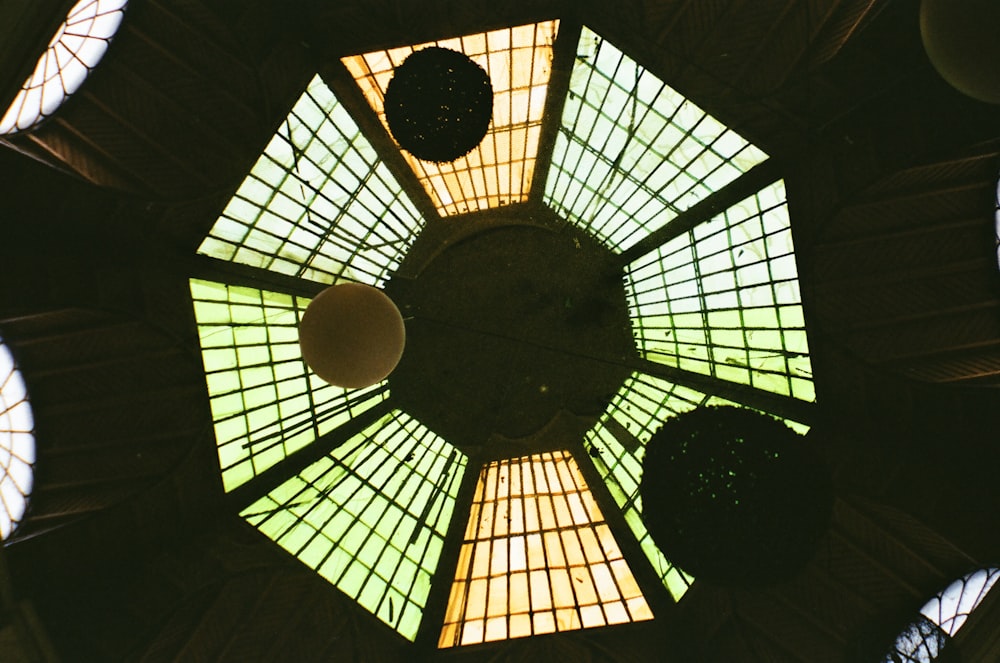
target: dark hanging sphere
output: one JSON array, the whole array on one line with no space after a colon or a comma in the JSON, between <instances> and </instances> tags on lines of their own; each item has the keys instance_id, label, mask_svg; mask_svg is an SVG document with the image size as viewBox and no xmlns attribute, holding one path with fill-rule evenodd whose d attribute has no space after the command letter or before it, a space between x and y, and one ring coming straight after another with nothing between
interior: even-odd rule
<instances>
[{"instance_id":1,"label":"dark hanging sphere","mask_svg":"<svg viewBox=\"0 0 1000 663\"><path fill-rule=\"evenodd\" d=\"M488 130L493 108L493 92L488 75L480 66L462 53L441 47L428 47L413 53L396 68L385 94L384 106L389 129L399 145L419 159L437 162L450 162L466 154L480 143Z\"/></svg>"},{"instance_id":2,"label":"dark hanging sphere","mask_svg":"<svg viewBox=\"0 0 1000 663\"><path fill-rule=\"evenodd\" d=\"M810 451L804 438L775 418L747 409L732 407L703 407L668 420L647 444L640 489L644 519L653 538L668 560L698 579L729 586L769 584L790 577L811 559L831 517L833 497L831 477L824 463Z\"/></svg>"}]
</instances>

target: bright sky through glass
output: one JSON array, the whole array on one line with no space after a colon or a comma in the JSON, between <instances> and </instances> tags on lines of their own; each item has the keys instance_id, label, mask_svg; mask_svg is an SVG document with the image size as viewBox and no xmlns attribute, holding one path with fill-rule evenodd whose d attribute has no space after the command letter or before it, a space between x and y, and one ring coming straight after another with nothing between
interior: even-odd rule
<instances>
[{"instance_id":1,"label":"bright sky through glass","mask_svg":"<svg viewBox=\"0 0 1000 663\"><path fill-rule=\"evenodd\" d=\"M310 300L274 292L192 279L190 284L206 376L224 487L230 491L389 396L385 382L364 389L348 390L330 385L311 372L302 359L298 341L298 324Z\"/></svg>"},{"instance_id":2,"label":"bright sky through glass","mask_svg":"<svg viewBox=\"0 0 1000 663\"><path fill-rule=\"evenodd\" d=\"M325 283L348 280L381 287L399 263L422 226L423 220L366 138L323 81L317 76L298 100L198 250L202 254Z\"/></svg>"},{"instance_id":3,"label":"bright sky through glass","mask_svg":"<svg viewBox=\"0 0 1000 663\"><path fill-rule=\"evenodd\" d=\"M438 647L464 645L652 619L652 614L575 461L568 452L557 452L488 463L480 473Z\"/></svg>"},{"instance_id":4,"label":"bright sky through glass","mask_svg":"<svg viewBox=\"0 0 1000 663\"><path fill-rule=\"evenodd\" d=\"M626 269L626 288L634 332L639 350L649 360L809 401L816 399L783 180L779 181L631 263Z\"/></svg>"},{"instance_id":5,"label":"bright sky through glass","mask_svg":"<svg viewBox=\"0 0 1000 663\"><path fill-rule=\"evenodd\" d=\"M53 114L66 99L76 91L102 58L111 40L120 26L127 0L81 0L74 5L39 59L33 72L26 81L0 121L0 135L26 130Z\"/></svg>"},{"instance_id":6,"label":"bright sky through glass","mask_svg":"<svg viewBox=\"0 0 1000 663\"><path fill-rule=\"evenodd\" d=\"M467 462L466 456L407 415L395 410L244 510L241 516L316 572L411 641L415 639Z\"/></svg>"},{"instance_id":7,"label":"bright sky through glass","mask_svg":"<svg viewBox=\"0 0 1000 663\"><path fill-rule=\"evenodd\" d=\"M33 466L35 459L34 421L24 381L6 345L0 340L0 472L0 539L8 538L24 516L33 484Z\"/></svg>"},{"instance_id":8,"label":"bright sky through glass","mask_svg":"<svg viewBox=\"0 0 1000 663\"><path fill-rule=\"evenodd\" d=\"M679 94L597 34L583 28L546 187L545 200L550 207L618 253L665 225L677 215L766 159L767 155Z\"/></svg>"},{"instance_id":9,"label":"bright sky through glass","mask_svg":"<svg viewBox=\"0 0 1000 663\"><path fill-rule=\"evenodd\" d=\"M422 161L403 151L404 156L441 213L452 215L526 201L532 182L543 111L552 63L552 47L559 21L532 24L343 58L344 63L359 85L370 104L388 130L383 109L385 91L395 68L413 51L434 45L465 53L489 74L494 92L493 118L488 132L482 143L467 155L447 164Z\"/></svg>"},{"instance_id":10,"label":"bright sky through glass","mask_svg":"<svg viewBox=\"0 0 1000 663\"><path fill-rule=\"evenodd\" d=\"M979 570L957 580L929 601L920 611L922 618L910 625L898 635L891 651L884 656L883 663L895 663L902 661L909 663L931 663L938 658L944 648L949 647L949 638L954 637L973 611L977 608L1000 577L1000 568L989 568Z\"/></svg>"},{"instance_id":11,"label":"bright sky through glass","mask_svg":"<svg viewBox=\"0 0 1000 663\"><path fill-rule=\"evenodd\" d=\"M929 601L921 610L922 614L936 624L950 636L954 636L992 588L1000 576L1000 568L981 569L952 583L942 592Z\"/></svg>"}]
</instances>

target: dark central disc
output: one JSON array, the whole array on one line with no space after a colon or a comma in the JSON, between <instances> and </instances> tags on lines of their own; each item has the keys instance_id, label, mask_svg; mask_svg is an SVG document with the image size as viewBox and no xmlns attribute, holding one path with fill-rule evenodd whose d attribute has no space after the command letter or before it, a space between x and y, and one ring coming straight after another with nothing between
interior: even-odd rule
<instances>
[{"instance_id":1,"label":"dark central disc","mask_svg":"<svg viewBox=\"0 0 1000 663\"><path fill-rule=\"evenodd\" d=\"M458 447L480 447L495 433L509 439L527 437L547 425L561 409L580 416L598 416L631 373L621 365L636 353L625 301L621 269L614 264L608 251L582 234L560 234L539 228L516 226L486 231L442 251L413 281L395 277L385 288L406 319L407 345L402 360L388 380L393 399L400 407Z\"/></svg>"},{"instance_id":2,"label":"dark central disc","mask_svg":"<svg viewBox=\"0 0 1000 663\"><path fill-rule=\"evenodd\" d=\"M480 143L488 130L493 108L493 90L487 73L463 53L439 47L429 47L413 53L396 69L386 90L384 107L390 131L401 147L420 159L437 162L450 162L466 154Z\"/></svg>"}]
</instances>

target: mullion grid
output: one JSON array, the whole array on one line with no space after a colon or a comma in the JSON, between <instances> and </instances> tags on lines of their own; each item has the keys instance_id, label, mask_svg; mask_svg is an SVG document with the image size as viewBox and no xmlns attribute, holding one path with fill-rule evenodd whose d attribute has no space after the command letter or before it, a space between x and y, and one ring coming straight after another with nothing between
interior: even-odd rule
<instances>
[{"instance_id":1,"label":"mullion grid","mask_svg":"<svg viewBox=\"0 0 1000 663\"><path fill-rule=\"evenodd\" d=\"M949 636L954 637L970 615L978 606L1000 577L1000 567L979 570L955 582L928 602L921 610L921 614L937 625Z\"/></svg>"},{"instance_id":2,"label":"mullion grid","mask_svg":"<svg viewBox=\"0 0 1000 663\"><path fill-rule=\"evenodd\" d=\"M626 287L634 333L639 350L649 360L805 400L813 400L815 395L783 184L782 180L628 265Z\"/></svg>"},{"instance_id":3,"label":"mullion grid","mask_svg":"<svg viewBox=\"0 0 1000 663\"><path fill-rule=\"evenodd\" d=\"M243 517L350 597L410 640L415 638L452 511L467 460L462 454L403 412L394 411L244 511Z\"/></svg>"},{"instance_id":4,"label":"mullion grid","mask_svg":"<svg viewBox=\"0 0 1000 663\"><path fill-rule=\"evenodd\" d=\"M0 120L0 134L8 134L27 130L51 116L80 86L99 63L121 24L127 0L82 0L72 7L36 64L34 69Z\"/></svg>"},{"instance_id":5,"label":"mullion grid","mask_svg":"<svg viewBox=\"0 0 1000 663\"><path fill-rule=\"evenodd\" d=\"M482 143L466 155L448 163L422 161L403 150L404 157L431 197L439 212L449 216L526 201L530 190L552 57L552 45L558 25L557 21L515 27L344 58L343 62L362 89L371 106L387 129L384 111L384 94L395 67L414 51L433 45L463 52L483 67L493 82L496 97L509 96L505 111L508 121L497 123L495 104L494 118ZM516 50L530 50L530 75L521 85L508 82L498 90L496 82L511 73ZM524 90L528 91L524 118L519 118L515 97ZM524 146L515 159L514 146L520 143L522 134ZM529 30L531 34L530 44L523 37Z\"/></svg>"},{"instance_id":6,"label":"mullion grid","mask_svg":"<svg viewBox=\"0 0 1000 663\"><path fill-rule=\"evenodd\" d=\"M662 553L651 537L644 523L639 490L646 444L655 431L666 419L706 404L711 398L702 392L635 372L618 392L597 425L587 433L586 438L593 464L606 483L612 496L621 509L626 521L657 574L675 600L679 600L691 585L693 578L674 566ZM628 446L608 428L614 424L620 426L634 441L634 446Z\"/></svg>"},{"instance_id":7,"label":"mullion grid","mask_svg":"<svg viewBox=\"0 0 1000 663\"><path fill-rule=\"evenodd\" d=\"M381 287L395 269L422 226L422 218L359 129L318 75L298 100L202 244L199 253L329 284L340 279L357 281Z\"/></svg>"},{"instance_id":8,"label":"mullion grid","mask_svg":"<svg viewBox=\"0 0 1000 663\"><path fill-rule=\"evenodd\" d=\"M653 231L667 224L675 215L714 192L768 156L713 119L590 30L584 29L574 70L556 145L546 193L546 203L617 252L626 249ZM613 126L604 135L604 146L598 146L593 134L600 120ZM616 131L626 136L609 151L609 144ZM640 89L656 88L652 98L640 99ZM640 163L649 169L643 176ZM617 178L614 189L607 188ZM635 157L634 147L642 148ZM581 123L587 134L580 133Z\"/></svg>"},{"instance_id":9,"label":"mullion grid","mask_svg":"<svg viewBox=\"0 0 1000 663\"><path fill-rule=\"evenodd\" d=\"M310 372L301 357L296 329L310 300L279 293L192 279L191 286L224 487L228 492L388 397L385 382L363 389L348 390L329 385Z\"/></svg>"},{"instance_id":10,"label":"mullion grid","mask_svg":"<svg viewBox=\"0 0 1000 663\"><path fill-rule=\"evenodd\" d=\"M491 462L481 469L438 647L462 645L648 619L653 617L594 499L568 451Z\"/></svg>"},{"instance_id":11,"label":"mullion grid","mask_svg":"<svg viewBox=\"0 0 1000 663\"><path fill-rule=\"evenodd\" d=\"M24 516L33 485L33 466L35 459L35 446L33 417L24 381L6 345L0 338L0 427L0 469L4 473L0 477L0 539L7 539L17 527Z\"/></svg>"}]
</instances>

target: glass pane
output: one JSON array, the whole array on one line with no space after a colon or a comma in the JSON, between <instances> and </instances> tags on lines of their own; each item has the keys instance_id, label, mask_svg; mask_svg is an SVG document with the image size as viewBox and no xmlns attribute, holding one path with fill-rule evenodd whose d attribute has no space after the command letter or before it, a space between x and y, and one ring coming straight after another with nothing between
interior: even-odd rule
<instances>
[{"instance_id":1,"label":"glass pane","mask_svg":"<svg viewBox=\"0 0 1000 663\"><path fill-rule=\"evenodd\" d=\"M55 113L65 100L76 91L102 58L121 23L128 0L81 0L74 5L39 59L33 72L25 82L0 121L0 134L8 134L28 129Z\"/></svg>"},{"instance_id":2,"label":"glass pane","mask_svg":"<svg viewBox=\"0 0 1000 663\"><path fill-rule=\"evenodd\" d=\"M494 107L491 125L482 143L467 155L449 163L442 164L419 160L403 150L403 155L441 213L452 215L526 201L531 186L543 111L552 62L552 46L558 27L558 20L526 25L344 58L343 62L354 77L372 107L388 130L384 112L384 95L394 70L411 52L434 45L465 53L489 74L494 92Z\"/></svg>"},{"instance_id":3,"label":"glass pane","mask_svg":"<svg viewBox=\"0 0 1000 663\"><path fill-rule=\"evenodd\" d=\"M327 384L312 373L301 358L297 327L310 300L269 291L192 279L190 285L215 429L223 482L226 491L231 491L311 442L387 398L388 390L385 382L362 389L344 389Z\"/></svg>"},{"instance_id":4,"label":"glass pane","mask_svg":"<svg viewBox=\"0 0 1000 663\"><path fill-rule=\"evenodd\" d=\"M35 460L34 420L24 381L6 344L0 338L0 472L0 539L7 539L13 532L24 517L33 484L33 467Z\"/></svg>"},{"instance_id":5,"label":"glass pane","mask_svg":"<svg viewBox=\"0 0 1000 663\"><path fill-rule=\"evenodd\" d=\"M467 460L462 453L403 412L394 411L244 510L241 516L383 621L411 640L415 639L430 588Z\"/></svg>"},{"instance_id":6,"label":"glass pane","mask_svg":"<svg viewBox=\"0 0 1000 663\"><path fill-rule=\"evenodd\" d=\"M423 224L422 218L361 131L318 75L298 100L199 248L199 253L325 283L348 280L381 287L397 267Z\"/></svg>"},{"instance_id":7,"label":"glass pane","mask_svg":"<svg viewBox=\"0 0 1000 663\"><path fill-rule=\"evenodd\" d=\"M668 224L677 214L710 195L767 158L766 154L704 112L597 34L583 28L546 186L545 202L571 222L589 232L617 253L628 248L650 233Z\"/></svg>"},{"instance_id":8,"label":"glass pane","mask_svg":"<svg viewBox=\"0 0 1000 663\"><path fill-rule=\"evenodd\" d=\"M816 400L783 180L777 182L628 265L626 272L626 287L634 335L641 354L652 361L809 401Z\"/></svg>"},{"instance_id":9,"label":"glass pane","mask_svg":"<svg viewBox=\"0 0 1000 663\"><path fill-rule=\"evenodd\" d=\"M652 615L571 454L563 451L488 463L482 468L439 643L440 648L651 619Z\"/></svg>"}]
</instances>

